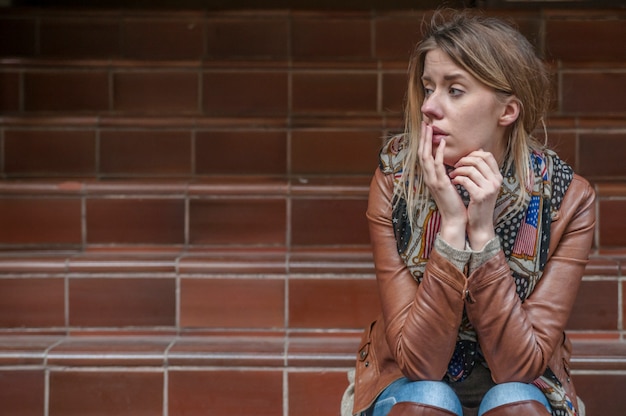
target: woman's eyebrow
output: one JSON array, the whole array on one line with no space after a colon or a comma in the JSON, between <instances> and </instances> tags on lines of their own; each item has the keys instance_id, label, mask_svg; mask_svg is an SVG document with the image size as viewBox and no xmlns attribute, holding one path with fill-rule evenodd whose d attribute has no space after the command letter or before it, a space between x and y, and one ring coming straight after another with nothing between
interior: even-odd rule
<instances>
[{"instance_id":1,"label":"woman's eyebrow","mask_svg":"<svg viewBox=\"0 0 626 416\"><path fill-rule=\"evenodd\" d=\"M445 74L442 78L446 81L454 81L460 79L468 79L466 78L468 77L461 73L453 73L449 74ZM422 81L427 81L432 82L432 78L428 75L424 75L421 77Z\"/></svg>"}]
</instances>

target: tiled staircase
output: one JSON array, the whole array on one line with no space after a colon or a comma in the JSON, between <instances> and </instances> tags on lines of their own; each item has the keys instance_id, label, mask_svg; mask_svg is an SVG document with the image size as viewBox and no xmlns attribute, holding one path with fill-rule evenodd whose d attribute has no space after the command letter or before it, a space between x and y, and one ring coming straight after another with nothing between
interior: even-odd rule
<instances>
[{"instance_id":1,"label":"tiled staircase","mask_svg":"<svg viewBox=\"0 0 626 416\"><path fill-rule=\"evenodd\" d=\"M79 415L336 415L361 330L379 311L364 213L370 176L377 167L376 153L384 137L401 129L401 112L407 55L419 32L423 12L240 11L236 12L4 9L0 17L0 47L0 293L0 407L2 414L56 416ZM490 12L512 18L543 52L555 71L556 102L549 126L550 141L577 170L594 182L598 195L598 228L592 255L568 329L575 341L574 362L577 385L591 415L621 415L626 407L625 271L626 153L626 48L626 12L617 10L555 11Z\"/></svg>"}]
</instances>

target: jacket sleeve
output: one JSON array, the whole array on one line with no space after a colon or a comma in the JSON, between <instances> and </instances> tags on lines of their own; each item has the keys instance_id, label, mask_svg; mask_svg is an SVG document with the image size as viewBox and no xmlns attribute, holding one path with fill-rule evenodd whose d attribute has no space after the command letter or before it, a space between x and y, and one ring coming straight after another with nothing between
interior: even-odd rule
<instances>
[{"instance_id":1,"label":"jacket sleeve","mask_svg":"<svg viewBox=\"0 0 626 416\"><path fill-rule=\"evenodd\" d=\"M464 305L463 294L467 279L456 267L435 250L431 254L421 284L417 284L398 253L392 223L393 177L377 170L371 184L367 215L383 315L385 323L385 335L390 350L397 364L405 376L412 380L441 380L445 374L455 346Z\"/></svg>"},{"instance_id":2,"label":"jacket sleeve","mask_svg":"<svg viewBox=\"0 0 626 416\"><path fill-rule=\"evenodd\" d=\"M562 202L559 218L553 219L551 230L550 256L542 276L531 295L522 303L516 293L515 283L502 251L474 271L468 278L468 288L471 299L466 302L468 316L476 331L482 351L491 371L492 377L496 383L515 381L530 382L543 374L554 351L562 337L584 272L592 242L595 223L595 194L590 185L576 174Z\"/></svg>"}]
</instances>

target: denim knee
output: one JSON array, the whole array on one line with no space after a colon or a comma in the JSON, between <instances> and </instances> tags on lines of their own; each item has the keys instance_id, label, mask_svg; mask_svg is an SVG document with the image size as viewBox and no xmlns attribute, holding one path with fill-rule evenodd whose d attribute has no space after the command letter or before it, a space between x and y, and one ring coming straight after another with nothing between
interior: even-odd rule
<instances>
[{"instance_id":1,"label":"denim knee","mask_svg":"<svg viewBox=\"0 0 626 416\"><path fill-rule=\"evenodd\" d=\"M452 388L443 382L437 381L413 381L403 378L391 384L379 397L376 401L373 408L372 416L385 415L389 412L395 403L402 402L413 402L438 407L452 412L460 416L464 415L463 414L461 403Z\"/></svg>"},{"instance_id":2,"label":"denim knee","mask_svg":"<svg viewBox=\"0 0 626 416\"><path fill-rule=\"evenodd\" d=\"M486 412L496 407L506 404L523 401L534 400L539 402L544 405L549 412L553 411L545 395L535 386L530 384L514 382L499 384L493 387L485 394L479 407L478 415L481 416Z\"/></svg>"}]
</instances>

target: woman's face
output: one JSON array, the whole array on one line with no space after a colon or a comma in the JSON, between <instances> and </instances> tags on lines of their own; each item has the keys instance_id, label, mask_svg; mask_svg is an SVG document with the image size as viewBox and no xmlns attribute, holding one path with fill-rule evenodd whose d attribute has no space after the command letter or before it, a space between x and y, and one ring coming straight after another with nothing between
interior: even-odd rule
<instances>
[{"instance_id":1,"label":"woman's face","mask_svg":"<svg viewBox=\"0 0 626 416\"><path fill-rule=\"evenodd\" d=\"M495 91L480 82L466 71L457 66L446 53L439 49L434 49L426 53L422 81L425 97L421 109L425 122L433 127L433 153L441 141L445 138L444 164L454 166L459 159L473 151L481 149L492 153L498 162L502 162L506 146L504 137L507 126L517 119L517 108L511 108L511 101L515 107L517 102L509 98L506 102L498 101Z\"/></svg>"}]
</instances>

